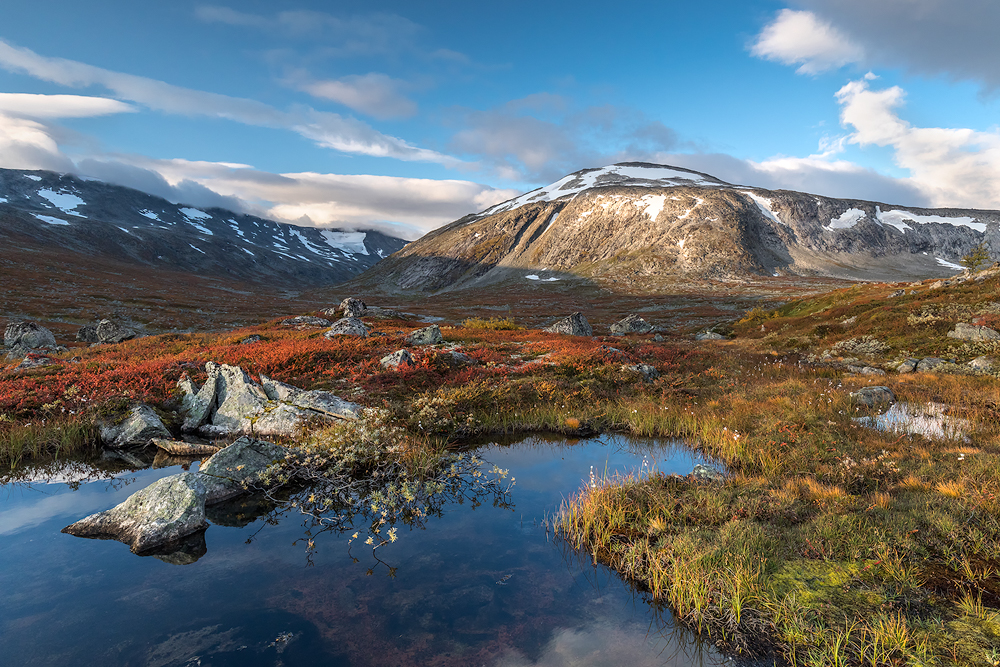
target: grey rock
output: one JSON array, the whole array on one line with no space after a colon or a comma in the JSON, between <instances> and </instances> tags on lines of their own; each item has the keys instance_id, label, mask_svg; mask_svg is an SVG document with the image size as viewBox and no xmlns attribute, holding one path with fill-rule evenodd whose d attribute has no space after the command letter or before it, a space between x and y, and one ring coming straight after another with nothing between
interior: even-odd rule
<instances>
[{"instance_id":1,"label":"grey rock","mask_svg":"<svg viewBox=\"0 0 1000 667\"><path fill-rule=\"evenodd\" d=\"M945 360L940 358L928 357L920 360L915 368L915 372L931 372L943 365L949 363Z\"/></svg>"},{"instance_id":2,"label":"grey rock","mask_svg":"<svg viewBox=\"0 0 1000 667\"><path fill-rule=\"evenodd\" d=\"M319 390L306 391L261 375L261 384L269 400L289 403L294 407L318 413L322 416L348 420L357 419L362 409L360 405L344 400L327 391Z\"/></svg>"},{"instance_id":3,"label":"grey rock","mask_svg":"<svg viewBox=\"0 0 1000 667\"><path fill-rule=\"evenodd\" d=\"M593 336L593 331L591 326L584 316L580 312L576 312L571 315L558 321L543 330L547 332L566 335L583 336Z\"/></svg>"},{"instance_id":4,"label":"grey rock","mask_svg":"<svg viewBox=\"0 0 1000 667\"><path fill-rule=\"evenodd\" d=\"M906 295L905 294L905 290L901 289L893 292L888 295L888 298L894 298L898 297Z\"/></svg>"},{"instance_id":5,"label":"grey rock","mask_svg":"<svg viewBox=\"0 0 1000 667\"><path fill-rule=\"evenodd\" d=\"M134 553L143 553L181 539L206 527L205 508L207 489L200 473L180 473L157 481L132 495L122 503L111 509L91 515L64 528L62 532L82 537L117 539L129 545Z\"/></svg>"},{"instance_id":6,"label":"grey rock","mask_svg":"<svg viewBox=\"0 0 1000 667\"><path fill-rule=\"evenodd\" d=\"M269 402L260 414L251 419L246 420L239 431L233 431L260 435L295 437L301 435L308 418L317 416L317 413L285 403Z\"/></svg>"},{"instance_id":7,"label":"grey rock","mask_svg":"<svg viewBox=\"0 0 1000 667\"><path fill-rule=\"evenodd\" d=\"M303 391L299 388L293 386L273 379L262 374L259 376L262 389L269 400L276 401L290 401L294 395Z\"/></svg>"},{"instance_id":8,"label":"grey rock","mask_svg":"<svg viewBox=\"0 0 1000 667\"><path fill-rule=\"evenodd\" d=\"M435 324L425 328L419 329L414 331L406 337L406 342L411 345L417 346L424 345L433 345L443 342L443 337L439 326Z\"/></svg>"},{"instance_id":9,"label":"grey rock","mask_svg":"<svg viewBox=\"0 0 1000 667\"><path fill-rule=\"evenodd\" d=\"M10 321L4 330L4 346L8 348L18 347L27 350L56 347L56 341L51 331L34 322L22 321Z\"/></svg>"},{"instance_id":10,"label":"grey rock","mask_svg":"<svg viewBox=\"0 0 1000 667\"><path fill-rule=\"evenodd\" d=\"M864 366L850 365L847 367L849 372L862 375L886 375L886 372L882 369L870 366Z\"/></svg>"},{"instance_id":11,"label":"grey rock","mask_svg":"<svg viewBox=\"0 0 1000 667\"><path fill-rule=\"evenodd\" d=\"M996 367L996 362L991 356L983 355L972 360L967 363L967 366L976 370L987 371L991 370Z\"/></svg>"},{"instance_id":12,"label":"grey rock","mask_svg":"<svg viewBox=\"0 0 1000 667\"><path fill-rule=\"evenodd\" d=\"M42 354L26 353L21 362L14 370L16 371L29 370L41 367L61 364L61 360Z\"/></svg>"},{"instance_id":13,"label":"grey rock","mask_svg":"<svg viewBox=\"0 0 1000 667\"><path fill-rule=\"evenodd\" d=\"M134 330L108 319L102 319L95 325L86 325L80 328L76 334L76 340L96 344L115 344L135 338L138 334Z\"/></svg>"},{"instance_id":14,"label":"grey rock","mask_svg":"<svg viewBox=\"0 0 1000 667\"><path fill-rule=\"evenodd\" d=\"M695 335L695 340L699 341L710 340L725 340L726 337L718 333L711 331L703 331Z\"/></svg>"},{"instance_id":15,"label":"grey rock","mask_svg":"<svg viewBox=\"0 0 1000 667\"><path fill-rule=\"evenodd\" d=\"M285 326L304 326L326 327L331 325L330 321L323 318L312 316L299 316L281 321L281 324Z\"/></svg>"},{"instance_id":16,"label":"grey rock","mask_svg":"<svg viewBox=\"0 0 1000 667\"><path fill-rule=\"evenodd\" d=\"M171 434L154 410L146 404L137 404L119 419L103 419L98 421L99 436L104 445L116 449L123 449L139 447L144 447L154 438L171 439Z\"/></svg>"},{"instance_id":17,"label":"grey rock","mask_svg":"<svg viewBox=\"0 0 1000 667\"><path fill-rule=\"evenodd\" d=\"M947 334L948 337L961 340L980 341L991 341L1000 340L1000 333L993 329L988 327L975 325L967 323L957 323L955 329Z\"/></svg>"},{"instance_id":18,"label":"grey rock","mask_svg":"<svg viewBox=\"0 0 1000 667\"><path fill-rule=\"evenodd\" d=\"M347 298L341 302L339 310L342 311L344 317L351 317L355 318L360 317L366 313L367 309L365 302L360 299L354 298Z\"/></svg>"},{"instance_id":19,"label":"grey rock","mask_svg":"<svg viewBox=\"0 0 1000 667\"><path fill-rule=\"evenodd\" d=\"M240 344L244 345L259 342L263 339L259 334L253 334L245 338L240 341Z\"/></svg>"},{"instance_id":20,"label":"grey rock","mask_svg":"<svg viewBox=\"0 0 1000 667\"><path fill-rule=\"evenodd\" d=\"M212 425L230 429L230 432L248 432L248 422L265 411L269 400L263 389L240 367L207 362L206 366L209 376L206 386L215 377L215 408L211 418Z\"/></svg>"},{"instance_id":21,"label":"grey rock","mask_svg":"<svg viewBox=\"0 0 1000 667\"><path fill-rule=\"evenodd\" d=\"M644 381L650 382L656 379L660 376L659 371L653 366L646 364L636 364L634 365L628 365L622 366L623 370L639 373L643 376Z\"/></svg>"},{"instance_id":22,"label":"grey rock","mask_svg":"<svg viewBox=\"0 0 1000 667\"><path fill-rule=\"evenodd\" d=\"M610 334L616 336L621 336L631 334L645 334L653 331L653 326L641 317L635 314L631 314L610 326Z\"/></svg>"},{"instance_id":23,"label":"grey rock","mask_svg":"<svg viewBox=\"0 0 1000 667\"><path fill-rule=\"evenodd\" d=\"M445 353L446 355L450 357L450 365L459 367L462 366L469 366L478 364L477 360L463 353L452 350Z\"/></svg>"},{"instance_id":24,"label":"grey rock","mask_svg":"<svg viewBox=\"0 0 1000 667\"><path fill-rule=\"evenodd\" d=\"M661 342L665 339L664 338L661 334L658 333L654 335L653 340L656 342Z\"/></svg>"},{"instance_id":25,"label":"grey rock","mask_svg":"<svg viewBox=\"0 0 1000 667\"><path fill-rule=\"evenodd\" d=\"M401 367L411 367L415 365L414 359L411 353L405 349L400 349L382 358L380 362L383 368L390 369L398 369Z\"/></svg>"},{"instance_id":26,"label":"grey rock","mask_svg":"<svg viewBox=\"0 0 1000 667\"><path fill-rule=\"evenodd\" d=\"M230 445L220 450L203 463L198 474L205 488L205 503L210 505L240 495L246 491L245 485L261 483L263 475L271 466L284 460L288 450L282 446L244 436L239 438Z\"/></svg>"},{"instance_id":27,"label":"grey rock","mask_svg":"<svg viewBox=\"0 0 1000 667\"><path fill-rule=\"evenodd\" d=\"M890 405L896 402L896 397L890 388L885 386L872 386L863 388L850 394L850 398L852 403L868 407L875 408Z\"/></svg>"},{"instance_id":28,"label":"grey rock","mask_svg":"<svg viewBox=\"0 0 1000 667\"><path fill-rule=\"evenodd\" d=\"M219 374L210 372L205 384L199 390L191 379L185 374L178 382L178 387L185 394L182 398L181 414L184 419L181 429L185 432L194 432L208 420L215 405L216 391Z\"/></svg>"},{"instance_id":29,"label":"grey rock","mask_svg":"<svg viewBox=\"0 0 1000 667\"><path fill-rule=\"evenodd\" d=\"M328 338L333 338L334 336L343 335L361 337L368 337L370 330L361 320L353 317L345 317L333 323L329 330L323 335Z\"/></svg>"},{"instance_id":30,"label":"grey rock","mask_svg":"<svg viewBox=\"0 0 1000 667\"><path fill-rule=\"evenodd\" d=\"M898 373L911 373L915 372L920 361L919 359L909 358L897 364L896 369Z\"/></svg>"},{"instance_id":31,"label":"grey rock","mask_svg":"<svg viewBox=\"0 0 1000 667\"><path fill-rule=\"evenodd\" d=\"M700 481L715 482L723 482L725 478L724 474L716 469L702 464L696 464L692 471L691 476Z\"/></svg>"}]
</instances>

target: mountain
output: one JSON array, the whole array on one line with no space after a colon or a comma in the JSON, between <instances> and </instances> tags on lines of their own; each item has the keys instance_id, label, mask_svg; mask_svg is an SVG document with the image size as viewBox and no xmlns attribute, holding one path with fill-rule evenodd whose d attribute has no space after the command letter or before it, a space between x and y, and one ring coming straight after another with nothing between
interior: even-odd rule
<instances>
[{"instance_id":1,"label":"mountain","mask_svg":"<svg viewBox=\"0 0 1000 667\"><path fill-rule=\"evenodd\" d=\"M406 241L375 231L344 231L296 226L217 208L203 208L181 205L132 189L54 172L0 169L0 232L5 242L4 253L31 253L36 256L58 251L62 258L74 253L87 265L107 261L139 267L235 280L246 283L297 288L340 283L358 274L405 246Z\"/></svg>"},{"instance_id":2,"label":"mountain","mask_svg":"<svg viewBox=\"0 0 1000 667\"><path fill-rule=\"evenodd\" d=\"M1000 212L958 209L927 209L728 184L710 175L676 167L643 163L621 163L601 168L580 170L552 184L451 223L422 237L364 274L359 281L391 290L427 292L483 286L503 281L549 281L583 279L622 284L658 285L688 279L742 280L781 275L817 276L869 280L907 280L955 274L962 257L984 240L994 259L1000 254Z\"/></svg>"}]
</instances>

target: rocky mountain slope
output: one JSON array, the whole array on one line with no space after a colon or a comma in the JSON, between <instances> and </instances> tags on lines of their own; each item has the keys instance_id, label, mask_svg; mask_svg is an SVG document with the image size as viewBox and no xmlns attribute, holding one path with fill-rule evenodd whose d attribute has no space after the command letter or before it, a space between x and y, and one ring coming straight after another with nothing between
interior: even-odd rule
<instances>
[{"instance_id":1,"label":"rocky mountain slope","mask_svg":"<svg viewBox=\"0 0 1000 667\"><path fill-rule=\"evenodd\" d=\"M334 284L353 277L404 246L406 241L375 231L344 231L293 226L218 208L201 209L178 204L128 188L51 172L0 169L0 231L9 251L36 256L56 250L78 254L81 264L89 265L106 260L138 266L274 286L302 287Z\"/></svg>"},{"instance_id":2,"label":"rocky mountain slope","mask_svg":"<svg viewBox=\"0 0 1000 667\"><path fill-rule=\"evenodd\" d=\"M546 282L580 278L627 285L638 281L647 285L694 278L728 280L781 275L822 276L851 279L904 280L952 275L962 257L984 240L994 259L1000 254L1000 212L952 209L933 210L732 185L708 175L680 168L642 163L624 163L576 172L552 184L451 223L423 237L365 274L361 281L393 290L429 292L486 285L508 280Z\"/></svg>"}]
</instances>

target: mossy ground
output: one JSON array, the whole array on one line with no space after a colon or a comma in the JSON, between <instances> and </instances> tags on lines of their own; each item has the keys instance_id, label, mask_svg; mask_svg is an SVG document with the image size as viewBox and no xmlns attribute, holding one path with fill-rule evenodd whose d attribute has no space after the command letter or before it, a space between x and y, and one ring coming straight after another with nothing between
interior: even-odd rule
<instances>
[{"instance_id":1,"label":"mossy ground","mask_svg":"<svg viewBox=\"0 0 1000 667\"><path fill-rule=\"evenodd\" d=\"M0 408L6 429L85 423L95 406L119 396L168 408L176 401L175 382L185 371L201 381L205 360L234 364L306 388L325 388L371 407L385 408L393 422L414 436L458 447L484 436L541 429L571 434L619 430L637 435L683 437L727 466L729 474L721 485L665 476L606 480L569 501L556 520L566 542L610 566L671 607L677 617L734 651L764 653L779 661L808 665L1000 664L1000 387L995 376L981 374L854 376L835 366L799 363L841 342L868 336L881 344L869 363L878 365L899 356L952 355L959 364L982 352L945 336L957 320L996 324L997 278L931 290L927 284L890 299L898 285L860 286L788 303L774 311L756 310L732 325L733 340L698 344L686 336L579 339L514 327L523 321L483 320L443 328L445 346L418 349L415 368L383 370L378 359L402 346L417 322L368 320L380 336L326 340L321 329L291 329L276 322L219 334L170 334L75 352L81 359L25 373L0 371ZM849 391L873 384L888 384L902 402L945 404L950 414L970 422L966 440L937 440L865 429L852 420L863 413L850 402ZM0 441L7 464L36 453ZM648 383L627 365L654 365L660 377ZM450 347L474 359L475 366L455 365ZM260 343L240 344L251 333L263 337Z\"/></svg>"}]
</instances>

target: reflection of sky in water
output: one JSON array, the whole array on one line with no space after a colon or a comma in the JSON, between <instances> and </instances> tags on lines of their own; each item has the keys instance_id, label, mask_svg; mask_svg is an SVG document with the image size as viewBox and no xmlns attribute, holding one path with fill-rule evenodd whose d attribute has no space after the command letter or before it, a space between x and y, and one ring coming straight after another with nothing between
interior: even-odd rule
<instances>
[{"instance_id":1,"label":"reflection of sky in water","mask_svg":"<svg viewBox=\"0 0 1000 667\"><path fill-rule=\"evenodd\" d=\"M5 535L0 553L0 653L8 664L205 665L349 664L354 665L491 664L500 667L583 665L707 665L721 662L710 650L687 646L692 636L669 625L669 613L659 616L610 572L554 542L540 522L586 482L592 464L597 472L638 470L644 456L661 471L687 473L698 460L685 450L667 461L662 452L627 447L619 438L605 436L566 447L534 438L517 447L486 447L480 452L487 461L509 469L518 482L512 491L513 509L455 504L420 530L400 526L398 543L378 549L381 565L365 547L351 549L360 562L351 562L344 535L320 535L311 567L305 561L302 520L288 515L275 527L258 520L243 529L214 526L207 531L208 554L191 565L177 566L132 555L122 543L74 538L57 532L65 525L89 513L115 505L131 493L177 469L150 470L127 474L136 481L121 489L105 481L82 484L76 492L64 485L0 486L0 534Z\"/></svg>"}]
</instances>

